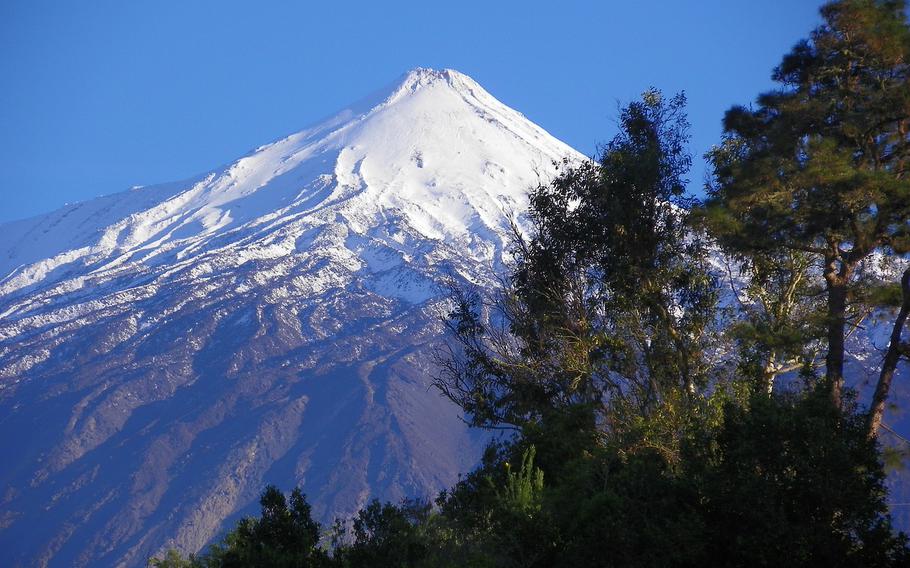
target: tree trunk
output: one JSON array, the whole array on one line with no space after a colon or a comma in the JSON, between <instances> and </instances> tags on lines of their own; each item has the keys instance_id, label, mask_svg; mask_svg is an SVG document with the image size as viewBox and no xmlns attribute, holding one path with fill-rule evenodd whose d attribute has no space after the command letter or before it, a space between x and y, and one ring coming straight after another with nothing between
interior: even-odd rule
<instances>
[{"instance_id":1,"label":"tree trunk","mask_svg":"<svg viewBox=\"0 0 910 568\"><path fill-rule=\"evenodd\" d=\"M772 394L774 381L776 377L775 362L776 354L774 350L771 350L761 372L761 376L759 382L759 390L766 393L770 396Z\"/></svg>"},{"instance_id":2,"label":"tree trunk","mask_svg":"<svg viewBox=\"0 0 910 568\"><path fill-rule=\"evenodd\" d=\"M840 261L835 257L829 257L826 261L824 273L827 291L827 327L828 350L826 357L826 380L830 393L832 403L836 408L840 408L844 381L845 336L848 287L851 271L849 265Z\"/></svg>"},{"instance_id":3,"label":"tree trunk","mask_svg":"<svg viewBox=\"0 0 910 568\"><path fill-rule=\"evenodd\" d=\"M901 280L902 294L902 304L893 326L888 349L885 356L879 378L873 398L868 419L868 435L872 437L876 436L882 421L886 401L897 365L902 351L901 336L907 318L910 313L910 266L904 272Z\"/></svg>"}]
</instances>

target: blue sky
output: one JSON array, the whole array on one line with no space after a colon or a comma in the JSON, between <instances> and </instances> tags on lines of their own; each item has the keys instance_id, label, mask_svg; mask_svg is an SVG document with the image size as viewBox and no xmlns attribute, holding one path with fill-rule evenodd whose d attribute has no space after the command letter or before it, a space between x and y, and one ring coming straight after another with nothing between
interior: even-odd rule
<instances>
[{"instance_id":1,"label":"blue sky","mask_svg":"<svg viewBox=\"0 0 910 568\"><path fill-rule=\"evenodd\" d=\"M802 0L606 1L521 2L503 1L416 2L140 1L6 1L0 2L0 222L35 215L75 201L124 190L130 186L183 179L225 163L262 144L296 131L385 85L413 66L454 68L473 77L497 97L575 148L590 154L614 133L617 108L652 85L667 92L687 92L696 166L692 173L694 190L704 177L700 157L719 138L722 113L732 104L747 103L772 86L769 73L788 49L819 23L818 2Z\"/></svg>"}]
</instances>

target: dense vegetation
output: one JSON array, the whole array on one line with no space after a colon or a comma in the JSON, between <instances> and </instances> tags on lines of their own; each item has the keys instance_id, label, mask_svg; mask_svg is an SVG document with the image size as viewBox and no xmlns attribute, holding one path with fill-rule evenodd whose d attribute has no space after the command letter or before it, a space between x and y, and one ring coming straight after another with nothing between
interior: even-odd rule
<instances>
[{"instance_id":1,"label":"dense vegetation","mask_svg":"<svg viewBox=\"0 0 910 568\"><path fill-rule=\"evenodd\" d=\"M901 335L910 306L910 271L899 263L910 247L910 84L910 30L903 1L843 0L822 7L824 24L791 51L773 74L780 88L760 96L756 108L733 108L726 114L724 140L707 156L715 172L704 204L685 196L689 157L685 99L651 90L620 112L620 133L588 164L562 163L559 177L531 192L531 233L516 236L512 269L503 291L494 297L454 285L448 326L453 338L435 385L461 408L475 427L510 429L514 435L488 447L480 466L432 502L371 503L353 519L326 530L313 521L304 496L296 489L288 499L273 486L263 492L261 517L246 519L202 556L185 559L172 552L155 566L901 566L910 563L907 539L891 528L878 433L896 364L909 350ZM890 305L900 307L872 402L867 409L844 383L847 338L867 314Z\"/></svg>"}]
</instances>

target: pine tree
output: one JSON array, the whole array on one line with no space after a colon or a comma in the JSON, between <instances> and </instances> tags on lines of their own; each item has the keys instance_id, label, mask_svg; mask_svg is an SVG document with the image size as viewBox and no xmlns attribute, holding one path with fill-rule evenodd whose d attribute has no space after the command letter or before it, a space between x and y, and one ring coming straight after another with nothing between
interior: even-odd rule
<instances>
[{"instance_id":1,"label":"pine tree","mask_svg":"<svg viewBox=\"0 0 910 568\"><path fill-rule=\"evenodd\" d=\"M714 231L726 246L743 251L792 250L806 252L819 261L826 288L826 381L834 404L840 406L847 329L853 322L863 264L874 251L889 251L893 240L906 229L910 212L910 181L907 177L910 154L910 34L904 0L842 0L826 4L820 11L825 21L808 39L797 44L772 75L781 87L759 96L757 108L734 107L724 118L725 137L723 145L710 153L716 176L707 206Z\"/></svg>"}]
</instances>

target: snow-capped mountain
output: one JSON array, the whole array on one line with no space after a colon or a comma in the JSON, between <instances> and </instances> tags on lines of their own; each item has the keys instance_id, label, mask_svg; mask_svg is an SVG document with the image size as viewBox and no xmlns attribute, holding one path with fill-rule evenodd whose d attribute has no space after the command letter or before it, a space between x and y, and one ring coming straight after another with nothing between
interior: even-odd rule
<instances>
[{"instance_id":1,"label":"snow-capped mountain","mask_svg":"<svg viewBox=\"0 0 910 568\"><path fill-rule=\"evenodd\" d=\"M459 72L416 69L385 90L318 125L262 147L225 167L188 181L134 189L0 226L0 456L0 557L3 565L140 565L165 547L196 551L241 515L254 512L263 485L302 486L322 520L354 512L371 497L395 500L407 495L431 495L474 466L480 440L465 428L456 409L428 386L433 375L432 352L441 335L439 283L444 274L484 284L508 247L510 214L524 210L527 190L552 175L554 161L580 156Z\"/></svg>"}]
</instances>

